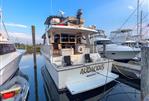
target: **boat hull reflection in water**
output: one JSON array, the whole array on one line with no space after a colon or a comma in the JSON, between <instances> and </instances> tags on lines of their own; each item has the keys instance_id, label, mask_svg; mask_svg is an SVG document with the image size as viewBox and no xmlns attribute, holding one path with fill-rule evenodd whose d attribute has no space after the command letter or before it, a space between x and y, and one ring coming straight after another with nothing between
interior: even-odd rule
<instances>
[{"instance_id":1,"label":"boat hull reflection in water","mask_svg":"<svg viewBox=\"0 0 149 101\"><path fill-rule=\"evenodd\" d=\"M74 101L74 100L81 101L96 101L101 99L105 97L103 96L112 90L112 88L118 83L114 82L114 81L108 84L98 88L82 93L74 95L73 95L67 90L66 89L62 91L58 90L58 89L55 84L46 68L47 67L43 67L42 66L41 71L43 78L44 84L44 88L47 98L48 101Z\"/></svg>"}]
</instances>

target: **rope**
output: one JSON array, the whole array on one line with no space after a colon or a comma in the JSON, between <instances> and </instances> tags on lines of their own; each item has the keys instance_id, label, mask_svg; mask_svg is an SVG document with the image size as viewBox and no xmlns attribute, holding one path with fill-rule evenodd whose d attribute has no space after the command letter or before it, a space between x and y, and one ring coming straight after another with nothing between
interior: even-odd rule
<instances>
[{"instance_id":1,"label":"rope","mask_svg":"<svg viewBox=\"0 0 149 101\"><path fill-rule=\"evenodd\" d=\"M147 22L149 20L147 19L149 14L148 13L145 15L144 16L142 19L142 23ZM138 24L135 24L132 29L134 29L132 30L136 29L136 25ZM143 30L147 27L145 26L141 29ZM143 34L142 33L142 35L143 35Z\"/></svg>"},{"instance_id":2,"label":"rope","mask_svg":"<svg viewBox=\"0 0 149 101\"><path fill-rule=\"evenodd\" d=\"M112 66L117 69L119 73L126 77L126 78L131 79L136 79L138 78L133 78L128 76L124 73L122 72L118 69L118 66L114 65Z\"/></svg>"},{"instance_id":3,"label":"rope","mask_svg":"<svg viewBox=\"0 0 149 101\"><path fill-rule=\"evenodd\" d=\"M105 96L98 100L101 101L102 101L102 99L105 101L107 101L110 96L122 94L127 94L127 95L130 101L130 98L128 94L142 94L140 93L136 93L136 89L135 92L120 92L112 94L110 94L107 96ZM129 87L126 85L122 85L120 84L124 84L120 82L116 80L115 81L115 78L107 76L105 77L114 79L114 81L118 83L119 85L120 86L122 87L120 88L126 87L124 86ZM104 76L106 76L98 72L96 73ZM112 90L116 88L116 86L112 88ZM104 100L105 97L106 100ZM124 88L123 90L125 90ZM118 85L117 84L117 86L118 86ZM104 95L105 95L105 94L104 93Z\"/></svg>"},{"instance_id":4,"label":"rope","mask_svg":"<svg viewBox=\"0 0 149 101\"><path fill-rule=\"evenodd\" d=\"M119 29L123 29L122 28L128 21L137 10L137 7L128 17L124 22ZM144 0L138 5L141 6L145 1Z\"/></svg>"},{"instance_id":5,"label":"rope","mask_svg":"<svg viewBox=\"0 0 149 101\"><path fill-rule=\"evenodd\" d=\"M136 14L137 9L137 7L128 17L124 22L124 24L123 22L119 29L120 31L124 26L134 14L135 12ZM144 0L138 5L141 6L145 1ZM111 39L115 38L117 34L115 34L115 35L111 37ZM139 23L135 24L138 25L138 24ZM133 29L134 29L134 28L133 27Z\"/></svg>"},{"instance_id":6,"label":"rope","mask_svg":"<svg viewBox=\"0 0 149 101\"><path fill-rule=\"evenodd\" d=\"M2 22L2 23L4 27L4 29L8 37L8 41L9 39L9 35L5 25L3 21Z\"/></svg>"},{"instance_id":7,"label":"rope","mask_svg":"<svg viewBox=\"0 0 149 101\"><path fill-rule=\"evenodd\" d=\"M109 63L109 58L108 60L108 66L106 76L105 84L107 84L108 74L109 68L110 70ZM106 85L104 87L104 94L105 96Z\"/></svg>"}]
</instances>

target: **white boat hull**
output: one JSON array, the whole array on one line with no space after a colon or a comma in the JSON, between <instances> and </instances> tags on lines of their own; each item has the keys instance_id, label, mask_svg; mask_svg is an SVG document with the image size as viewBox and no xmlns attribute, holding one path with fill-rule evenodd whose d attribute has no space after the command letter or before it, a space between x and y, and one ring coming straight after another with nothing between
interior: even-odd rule
<instances>
[{"instance_id":1,"label":"white boat hull","mask_svg":"<svg viewBox=\"0 0 149 101\"><path fill-rule=\"evenodd\" d=\"M129 60L134 58L134 56L135 58L138 53L138 51L106 51L105 54L106 57L111 59L118 60ZM100 53L100 52L99 51L99 53Z\"/></svg>"},{"instance_id":2,"label":"white boat hull","mask_svg":"<svg viewBox=\"0 0 149 101\"><path fill-rule=\"evenodd\" d=\"M104 77L102 78L106 77L106 73L111 73L112 61L109 62L107 61L96 64L97 65L99 65L103 67L101 70L93 71L95 72L89 70L88 68L88 70L85 68L89 67L84 65L77 67L73 68L69 67L71 68L63 67L67 69L60 70L62 69L57 69L50 63L48 59L46 59L46 67L52 78L54 82L58 89L62 90L67 88L73 95L76 94L91 90L104 85L112 81L117 78L119 78L117 77L119 76L114 74L114 76L112 75L111 79L108 79L106 82L106 79L103 79L103 81L100 81L103 83L98 83L94 81L92 81L94 85L90 85L90 80L92 80L91 78L95 77L97 81L98 80L102 80L101 78ZM77 88L82 85L83 84L87 86L89 87L83 87L80 89L81 88ZM70 91L73 89L78 89L74 91ZM102 75L100 75L100 73L105 73ZM87 82L86 84L83 82ZM76 85L80 85L78 86L74 86ZM77 84L80 83L82 84ZM92 65L94 65L93 63ZM75 88L73 87L77 87Z\"/></svg>"},{"instance_id":3,"label":"white boat hull","mask_svg":"<svg viewBox=\"0 0 149 101\"><path fill-rule=\"evenodd\" d=\"M11 61L7 64L5 64L5 65L2 69L1 67L0 74L0 85L2 85L3 84L13 76L19 68L19 63L23 54L17 51L14 55L17 55L13 57L15 57L12 61L8 60L9 61ZM14 53L10 53L11 55ZM7 61L6 59L5 61ZM2 57L1 58L2 60Z\"/></svg>"},{"instance_id":4,"label":"white boat hull","mask_svg":"<svg viewBox=\"0 0 149 101\"><path fill-rule=\"evenodd\" d=\"M110 45L106 45L105 54L106 57L111 59L118 60L129 60L134 58L138 55L136 54L139 54L140 50L139 48L133 48L126 46L119 45L113 44L108 44ZM97 46L97 51L101 54L103 55L103 50L102 46L98 45L100 46Z\"/></svg>"},{"instance_id":5,"label":"white boat hull","mask_svg":"<svg viewBox=\"0 0 149 101\"><path fill-rule=\"evenodd\" d=\"M54 83L46 68L44 67L43 66L41 70L44 82L44 86L46 94L47 94L48 99L51 99L52 97L53 101L68 101L72 100L70 101L76 100L76 96L75 98L69 98L69 95L68 97L67 92L61 93L57 90L57 88ZM103 97L105 95L109 93L116 84L111 83L108 85L112 86L104 91L102 90L104 89L100 88L98 89L98 88L91 92L87 92L88 95L91 95L90 99L89 97L87 101L97 101ZM82 96L77 96L77 99L82 101L86 101L86 97ZM93 91L95 95L93 96L92 97L93 93ZM98 92L96 91L98 90Z\"/></svg>"}]
</instances>

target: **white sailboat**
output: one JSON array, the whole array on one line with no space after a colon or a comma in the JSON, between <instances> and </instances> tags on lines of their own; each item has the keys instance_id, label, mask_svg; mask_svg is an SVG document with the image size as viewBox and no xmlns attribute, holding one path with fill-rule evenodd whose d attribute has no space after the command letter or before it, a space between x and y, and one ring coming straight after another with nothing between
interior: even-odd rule
<instances>
[{"instance_id":1,"label":"white sailboat","mask_svg":"<svg viewBox=\"0 0 149 101\"><path fill-rule=\"evenodd\" d=\"M88 36L89 34L98 32L94 29L88 28L83 26L84 20L79 16L82 14L79 10L76 17L70 17L56 16L52 16L48 17L45 23L47 25L46 32L43 36L44 42L44 44L41 49L41 52L45 59L46 63L46 67L54 82L58 89L62 90L64 89L68 89L72 95L84 92L103 86L119 77L115 74L111 72L112 62L112 60L103 58L96 52L93 50L93 46L91 45L90 44Z\"/></svg>"},{"instance_id":2,"label":"white sailboat","mask_svg":"<svg viewBox=\"0 0 149 101\"><path fill-rule=\"evenodd\" d=\"M24 52L25 51L19 50L18 51L15 47L14 43L12 43L9 39L5 26L2 19L2 11L0 11L1 22L0 29L1 27L0 32L0 86L4 84L7 81L15 74L19 67L19 63L22 56Z\"/></svg>"}]
</instances>

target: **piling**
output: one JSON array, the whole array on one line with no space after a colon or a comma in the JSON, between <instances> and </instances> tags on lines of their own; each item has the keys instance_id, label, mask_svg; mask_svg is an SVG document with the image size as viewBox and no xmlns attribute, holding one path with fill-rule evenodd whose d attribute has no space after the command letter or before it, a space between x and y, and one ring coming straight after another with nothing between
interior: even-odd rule
<instances>
[{"instance_id":1,"label":"piling","mask_svg":"<svg viewBox=\"0 0 149 101\"><path fill-rule=\"evenodd\" d=\"M106 58L106 54L105 56L106 52L106 44L107 43L103 42L103 57Z\"/></svg>"},{"instance_id":2,"label":"piling","mask_svg":"<svg viewBox=\"0 0 149 101\"><path fill-rule=\"evenodd\" d=\"M38 88L38 76L37 71L38 73L36 66L34 69L34 91L35 97L35 101L39 101Z\"/></svg>"},{"instance_id":3,"label":"piling","mask_svg":"<svg viewBox=\"0 0 149 101\"><path fill-rule=\"evenodd\" d=\"M35 36L35 26L33 25L31 26L32 30L32 36L33 48L33 55L34 63L34 67L38 66L36 64L36 49Z\"/></svg>"},{"instance_id":4,"label":"piling","mask_svg":"<svg viewBox=\"0 0 149 101\"><path fill-rule=\"evenodd\" d=\"M34 81L35 93L35 97L36 101L40 100L39 99L38 94L38 84L37 71L36 58L36 46L35 33L35 27L33 24L31 27L32 31L32 35L33 49L33 53L34 67Z\"/></svg>"},{"instance_id":5,"label":"piling","mask_svg":"<svg viewBox=\"0 0 149 101\"><path fill-rule=\"evenodd\" d=\"M141 74L141 101L149 101L149 47L143 47L141 50L141 67L142 65Z\"/></svg>"}]
</instances>

